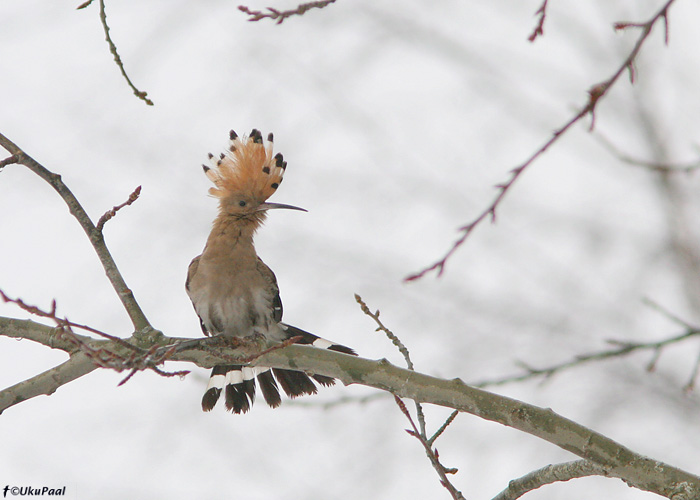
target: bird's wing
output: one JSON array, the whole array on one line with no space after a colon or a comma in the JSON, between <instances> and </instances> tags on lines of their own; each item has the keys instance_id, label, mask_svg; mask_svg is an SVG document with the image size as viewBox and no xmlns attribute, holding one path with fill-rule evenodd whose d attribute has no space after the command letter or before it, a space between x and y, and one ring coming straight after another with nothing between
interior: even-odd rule
<instances>
[{"instance_id":1,"label":"bird's wing","mask_svg":"<svg viewBox=\"0 0 700 500\"><path fill-rule=\"evenodd\" d=\"M279 323L282 319L283 313L283 308L276 277L273 271L258 257L257 266L260 273L268 280L271 285L271 289L273 292L272 304L273 310L272 317L274 321Z\"/></svg>"},{"instance_id":2,"label":"bird's wing","mask_svg":"<svg viewBox=\"0 0 700 500\"><path fill-rule=\"evenodd\" d=\"M192 297L190 291L190 283L197 271L201 255L194 258L191 262L189 266L186 280L185 285L186 290L192 301ZM209 332L207 330L201 317L197 312L200 323L201 328L205 336L209 336ZM195 311L196 313L196 306ZM194 301L193 304L194 307Z\"/></svg>"}]
</instances>

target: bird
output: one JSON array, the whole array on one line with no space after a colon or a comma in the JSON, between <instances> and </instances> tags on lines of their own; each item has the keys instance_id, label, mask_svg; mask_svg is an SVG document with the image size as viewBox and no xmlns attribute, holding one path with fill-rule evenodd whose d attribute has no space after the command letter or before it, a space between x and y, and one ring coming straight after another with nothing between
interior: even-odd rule
<instances>
[{"instance_id":1,"label":"bird","mask_svg":"<svg viewBox=\"0 0 700 500\"><path fill-rule=\"evenodd\" d=\"M260 130L253 129L248 136L239 137L235 131L230 131L228 149L217 157L209 153L209 165L202 165L205 174L214 185L208 193L219 200L218 212L202 253L192 260L188 268L185 288L199 318L204 336L225 336L242 338L260 335L273 342L280 342L296 337L301 338L295 342L356 356L355 350L282 322L283 309L275 273L258 257L254 244L254 235L266 219L269 210L278 209L307 211L299 207L265 201L279 188L288 164L281 153L273 154L273 133L268 134L265 144ZM279 387L291 398L318 393L315 382L325 386L333 385L336 381L331 377L284 369L236 364L214 366L201 404L203 411L211 411L224 391L225 408L235 414L247 413L254 403L256 392L256 379L266 403L274 409L282 403Z\"/></svg>"}]
</instances>

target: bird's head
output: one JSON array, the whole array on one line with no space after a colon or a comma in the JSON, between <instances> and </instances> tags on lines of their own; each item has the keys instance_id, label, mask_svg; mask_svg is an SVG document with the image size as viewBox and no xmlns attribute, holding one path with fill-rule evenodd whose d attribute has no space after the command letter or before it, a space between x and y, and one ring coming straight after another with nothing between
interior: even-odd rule
<instances>
[{"instance_id":1,"label":"bird's head","mask_svg":"<svg viewBox=\"0 0 700 500\"><path fill-rule=\"evenodd\" d=\"M217 158L209 154L211 166L203 165L205 174L215 184L208 192L219 200L220 216L263 222L267 209L283 209L305 210L296 206L265 202L277 189L281 183L287 164L281 153L273 154L273 133L269 134L264 145L261 132L254 128L248 137L241 138L232 130L230 134L230 143L228 149Z\"/></svg>"}]
</instances>

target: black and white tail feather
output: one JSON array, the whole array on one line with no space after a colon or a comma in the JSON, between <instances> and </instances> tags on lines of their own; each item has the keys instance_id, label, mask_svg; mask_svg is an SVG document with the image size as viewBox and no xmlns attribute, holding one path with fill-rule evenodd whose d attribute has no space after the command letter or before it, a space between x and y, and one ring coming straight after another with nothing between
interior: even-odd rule
<instances>
[{"instance_id":1,"label":"black and white tail feather","mask_svg":"<svg viewBox=\"0 0 700 500\"><path fill-rule=\"evenodd\" d=\"M226 409L236 414L245 413L250 410L254 402L256 394L256 379L265 400L270 407L275 408L281 404L281 397L279 387L291 398L306 395L317 394L317 389L314 380L323 386L330 386L335 384L335 378L321 375L307 375L306 373L292 370L257 366L251 367L240 365L219 365L213 368L206 391L202 399L202 410L207 411L212 410L220 398L222 391L226 394L224 399ZM278 325L288 334L287 338L301 336L297 343L335 351L347 354L356 355L354 350L343 345L337 344L295 327L284 323Z\"/></svg>"}]
</instances>

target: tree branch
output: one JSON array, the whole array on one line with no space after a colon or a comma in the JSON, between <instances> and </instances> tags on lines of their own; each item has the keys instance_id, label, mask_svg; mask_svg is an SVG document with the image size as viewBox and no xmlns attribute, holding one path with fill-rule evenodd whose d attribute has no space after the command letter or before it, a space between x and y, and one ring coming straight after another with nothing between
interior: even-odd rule
<instances>
[{"instance_id":1,"label":"tree branch","mask_svg":"<svg viewBox=\"0 0 700 500\"><path fill-rule=\"evenodd\" d=\"M11 156L0 161L0 169L1 169L7 165L17 163L18 159L13 155L11 155Z\"/></svg>"},{"instance_id":2,"label":"tree branch","mask_svg":"<svg viewBox=\"0 0 700 500\"><path fill-rule=\"evenodd\" d=\"M123 77L136 96L150 106L153 106L154 102L147 97L147 92L139 90L133 83L127 74L122 61L115 44L113 41L109 32L110 28L107 22L106 9L104 0L99 0L99 14L101 23L105 34L105 38L108 44L110 52L113 56L116 63ZM93 3L93 0L87 0L78 6L76 10L84 9Z\"/></svg>"},{"instance_id":3,"label":"tree branch","mask_svg":"<svg viewBox=\"0 0 700 500\"><path fill-rule=\"evenodd\" d=\"M627 164L645 168L651 171L662 173L684 173L688 174L700 169L700 159L696 159L691 161L674 163L676 162L646 160L629 155L623 152L608 139L601 134L597 134L600 141L618 160Z\"/></svg>"},{"instance_id":4,"label":"tree branch","mask_svg":"<svg viewBox=\"0 0 700 500\"><path fill-rule=\"evenodd\" d=\"M70 360L44 373L4 390L0 391L0 413L9 407L40 395L50 395L59 387L97 368L108 368L121 372L129 369L129 374L119 385L123 384L139 371L151 370L165 377L190 373L183 371L171 373L158 368L175 350L174 346L159 347L163 337L160 332L153 330L146 334L134 334L129 340L108 335L88 327L88 331L104 336L106 340L76 334L71 328L72 323L65 320L60 320L60 326L54 328L32 321L0 317L0 335L18 339L25 338L49 347L62 350L71 356ZM201 340L197 344L204 348L207 343L201 344ZM177 339L169 339L172 345Z\"/></svg>"},{"instance_id":5,"label":"tree branch","mask_svg":"<svg viewBox=\"0 0 700 500\"><path fill-rule=\"evenodd\" d=\"M97 231L102 232L105 224L115 216L117 212L123 208L132 204L137 200L140 195L141 190L141 186L138 186L130 195L126 201L120 204L115 206L110 210L104 213L100 218L96 227Z\"/></svg>"},{"instance_id":6,"label":"tree branch","mask_svg":"<svg viewBox=\"0 0 700 500\"><path fill-rule=\"evenodd\" d=\"M136 96L150 106L153 106L153 101L147 97L147 92L139 90L133 83L127 74L116 46L113 41L109 32L110 28L107 22L105 5L104 0L99 0L100 19L110 51L122 75L133 92L135 96Z\"/></svg>"},{"instance_id":7,"label":"tree branch","mask_svg":"<svg viewBox=\"0 0 700 500\"><path fill-rule=\"evenodd\" d=\"M527 380L538 377L548 377L565 370L590 362L626 356L638 351L652 351L654 355L647 367L650 371L654 369L658 356L665 347L700 335L700 329L694 328L688 328L685 332L662 340L651 342L638 342L608 341L616 347L592 353L579 355L572 359L543 368L534 368L521 361L517 364L524 368L525 373L499 379L478 381L471 384L477 387L489 387Z\"/></svg>"},{"instance_id":8,"label":"tree branch","mask_svg":"<svg viewBox=\"0 0 700 500\"><path fill-rule=\"evenodd\" d=\"M600 101L620 78L625 71L629 71L631 81L634 83L634 63L641 48L657 22L662 18L666 24L666 33L668 38L668 25L667 21L668 9L675 0L668 0L664 5L651 19L644 23L615 23L615 29L620 30L632 27L642 28L642 32L630 53L613 75L606 80L591 87L588 92L588 100L585 106L562 126L556 130L549 139L524 162L518 166L510 170L510 177L504 182L497 185L498 193L490 205L469 223L458 229L462 234L442 257L431 265L405 278L405 281L413 281L421 278L430 272L436 271L438 276L442 275L447 262L457 249L463 245L474 229L489 218L493 224L496 220L496 211L506 194L512 187L521 174L578 122L590 113L591 123L589 130L593 130L595 123L595 110Z\"/></svg>"},{"instance_id":9,"label":"tree branch","mask_svg":"<svg viewBox=\"0 0 700 500\"><path fill-rule=\"evenodd\" d=\"M419 426L417 427L403 402L395 395L395 400L401 411L407 418L413 427L413 431L408 430L409 434L417 438L424 447L427 456L440 478L440 482L449 492L455 500L464 499L463 494L451 483L446 474L456 473L458 469L448 469L440 462L438 451L432 447L435 441L455 418L458 412L453 413L431 438L428 438L424 412L420 401L415 401L416 410ZM408 369L412 371L415 369L408 349L398 336L383 324L379 317L380 311L372 312L360 296L355 294L355 299L364 314L372 318L378 326L374 331L383 331L387 337L397 348L404 358Z\"/></svg>"},{"instance_id":10,"label":"tree branch","mask_svg":"<svg viewBox=\"0 0 700 500\"><path fill-rule=\"evenodd\" d=\"M544 24L546 17L548 0L543 0L543 2L535 14L539 16L538 22L535 28L528 38L529 42L534 42L538 36L542 36L544 34L543 30Z\"/></svg>"},{"instance_id":11,"label":"tree branch","mask_svg":"<svg viewBox=\"0 0 700 500\"><path fill-rule=\"evenodd\" d=\"M65 362L51 369L8 388L0 391L0 414L6 409L27 400L40 395L51 395L61 386L91 372L98 367L83 353L78 352Z\"/></svg>"},{"instance_id":12,"label":"tree branch","mask_svg":"<svg viewBox=\"0 0 700 500\"><path fill-rule=\"evenodd\" d=\"M577 460L574 461L543 467L517 479L510 481L509 486L493 498L493 500L515 500L530 491L537 489L543 485L566 481L576 478L586 477L594 475L607 476L606 469L587 460Z\"/></svg>"},{"instance_id":13,"label":"tree branch","mask_svg":"<svg viewBox=\"0 0 700 500\"><path fill-rule=\"evenodd\" d=\"M296 8L284 11L280 11L274 8L270 7L267 8L268 12L265 12L252 10L248 7L240 4L237 8L249 16L248 21L258 21L267 18L271 20L276 20L276 24L282 24L284 20L292 16L300 16L304 14L309 10L317 8L319 9L323 8L336 1L337 0L318 0L300 4Z\"/></svg>"},{"instance_id":14,"label":"tree branch","mask_svg":"<svg viewBox=\"0 0 700 500\"><path fill-rule=\"evenodd\" d=\"M334 377L346 385L359 384L387 391L399 397L459 410L531 434L603 467L609 476L620 478L631 486L678 500L696 500L700 494L700 478L670 465L642 456L606 437L557 414L550 409L545 409L469 386L459 379L445 380L394 366L386 360L370 360L302 345L291 345L282 349L272 350L254 360L251 365L257 365L290 369ZM243 342L235 349L217 345L219 338L185 339L160 336L153 336L153 345L161 347L151 351L150 358L162 363L165 353L170 353L168 360L193 363L204 368L237 360L249 359L261 350L259 339ZM95 369L94 362L81 353L75 353L69 361L32 379L0 392L0 412L8 407L40 394L51 394L58 387ZM52 329L29 321L20 325L32 329L36 341L43 334L45 345L49 345ZM17 336L17 325L6 318L0 324L0 335ZM94 339L89 344L94 348L119 351L120 347L112 341ZM129 368L144 369L149 367L140 365ZM184 345L188 349L177 349Z\"/></svg>"},{"instance_id":15,"label":"tree branch","mask_svg":"<svg viewBox=\"0 0 700 500\"><path fill-rule=\"evenodd\" d=\"M264 356L254 363L266 366L295 369L335 377L347 385L356 383L384 390L400 397L451 408L511 427L538 437L605 468L609 476L621 479L630 486L678 500L696 500L700 494L700 477L694 475L659 461L642 456L606 437L557 414L550 409L545 409L499 395L468 386L459 379L445 380L394 366L386 360L374 361L333 352L316 350L306 346L293 345Z\"/></svg>"},{"instance_id":16,"label":"tree branch","mask_svg":"<svg viewBox=\"0 0 700 500\"><path fill-rule=\"evenodd\" d=\"M463 494L451 483L446 474L455 474L459 471L454 468L447 468L440 462L438 450L432 447L432 445L426 437L423 430L419 431L414 422L406 406L398 396L394 396L395 401L412 426L412 430L408 429L406 430L408 434L416 438L423 446L432 466L437 472L440 478L440 482L448 491L454 500L465 500Z\"/></svg>"},{"instance_id":17,"label":"tree branch","mask_svg":"<svg viewBox=\"0 0 700 500\"><path fill-rule=\"evenodd\" d=\"M27 339L41 344L53 349L59 349L71 354L76 350L76 344L64 338L61 334L61 329L49 326L29 320L0 317L0 335L18 339ZM94 339L90 337L74 334L80 340L86 342Z\"/></svg>"},{"instance_id":18,"label":"tree branch","mask_svg":"<svg viewBox=\"0 0 700 500\"><path fill-rule=\"evenodd\" d=\"M112 257L105 244L102 232L97 229L81 205L70 190L63 182L60 175L51 172L27 154L22 149L0 133L0 145L13 155L17 163L22 164L50 184L58 193L68 206L70 213L77 219L90 241L98 256L113 287L120 299L136 330L141 330L152 327L136 301L131 290L127 286Z\"/></svg>"}]
</instances>

